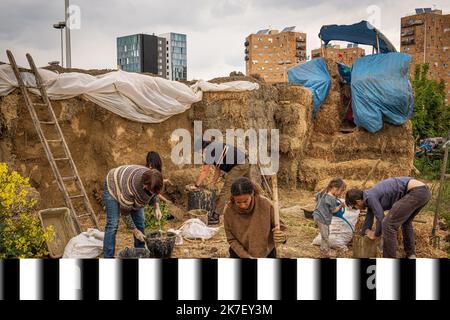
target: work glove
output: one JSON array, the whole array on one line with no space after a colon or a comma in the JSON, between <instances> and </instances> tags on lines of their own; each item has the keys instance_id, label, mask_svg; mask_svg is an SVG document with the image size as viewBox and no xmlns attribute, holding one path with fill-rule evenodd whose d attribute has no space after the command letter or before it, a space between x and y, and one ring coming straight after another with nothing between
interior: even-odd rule
<instances>
[{"instance_id":1,"label":"work glove","mask_svg":"<svg viewBox=\"0 0 450 320\"><path fill-rule=\"evenodd\" d=\"M198 187L194 184L189 184L191 185L186 185L185 187L185 191L190 192L196 191L200 188Z\"/></svg>"},{"instance_id":2,"label":"work glove","mask_svg":"<svg viewBox=\"0 0 450 320\"><path fill-rule=\"evenodd\" d=\"M162 217L162 213L159 207L158 206L155 210L155 215L157 220L160 221Z\"/></svg>"},{"instance_id":3,"label":"work glove","mask_svg":"<svg viewBox=\"0 0 450 320\"><path fill-rule=\"evenodd\" d=\"M278 245L286 243L287 239L287 237L285 233L279 229L277 228L273 228L275 229L272 229L273 234L273 238L276 245Z\"/></svg>"},{"instance_id":4,"label":"work glove","mask_svg":"<svg viewBox=\"0 0 450 320\"><path fill-rule=\"evenodd\" d=\"M132 232L135 238L142 242L145 242L145 236L139 229L135 228Z\"/></svg>"}]
</instances>

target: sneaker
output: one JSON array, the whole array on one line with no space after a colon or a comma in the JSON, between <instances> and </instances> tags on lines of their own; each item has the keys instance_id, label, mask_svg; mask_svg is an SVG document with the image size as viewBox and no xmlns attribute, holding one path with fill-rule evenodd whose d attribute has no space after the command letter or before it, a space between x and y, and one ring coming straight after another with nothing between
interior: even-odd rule
<instances>
[{"instance_id":1,"label":"sneaker","mask_svg":"<svg viewBox=\"0 0 450 320\"><path fill-rule=\"evenodd\" d=\"M416 255L411 255L406 258L408 259L416 259Z\"/></svg>"},{"instance_id":2,"label":"sneaker","mask_svg":"<svg viewBox=\"0 0 450 320\"><path fill-rule=\"evenodd\" d=\"M208 214L208 225L216 225L220 223L220 216L215 212L211 212L209 213Z\"/></svg>"}]
</instances>

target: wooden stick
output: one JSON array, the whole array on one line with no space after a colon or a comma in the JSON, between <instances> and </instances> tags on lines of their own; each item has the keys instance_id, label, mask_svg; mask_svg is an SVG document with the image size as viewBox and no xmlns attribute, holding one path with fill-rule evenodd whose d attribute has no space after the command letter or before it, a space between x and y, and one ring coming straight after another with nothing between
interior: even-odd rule
<instances>
[{"instance_id":1,"label":"wooden stick","mask_svg":"<svg viewBox=\"0 0 450 320\"><path fill-rule=\"evenodd\" d=\"M378 166L381 161L381 158L377 160L377 161L370 171L367 175L361 186L361 189L364 189L368 181L372 175L375 170Z\"/></svg>"},{"instance_id":2,"label":"wooden stick","mask_svg":"<svg viewBox=\"0 0 450 320\"><path fill-rule=\"evenodd\" d=\"M279 230L280 230L280 225L279 208L278 187L277 176L275 173L272 177L272 192L273 198L274 214L274 218L275 228ZM279 246L276 246L277 257L281 257L280 252L281 254Z\"/></svg>"}]
</instances>

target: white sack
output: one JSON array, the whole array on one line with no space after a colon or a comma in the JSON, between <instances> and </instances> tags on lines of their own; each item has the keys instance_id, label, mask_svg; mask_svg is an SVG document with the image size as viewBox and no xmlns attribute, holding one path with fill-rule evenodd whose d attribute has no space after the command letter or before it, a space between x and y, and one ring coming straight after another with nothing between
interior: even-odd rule
<instances>
[{"instance_id":1,"label":"white sack","mask_svg":"<svg viewBox=\"0 0 450 320\"><path fill-rule=\"evenodd\" d=\"M104 233L96 229L90 228L85 232L82 233L72 238L68 243L65 248L63 258L75 258L79 259L90 258L96 258L103 253L103 245Z\"/></svg>"},{"instance_id":2,"label":"white sack","mask_svg":"<svg viewBox=\"0 0 450 320\"><path fill-rule=\"evenodd\" d=\"M347 244L351 241L353 237L353 233L352 229L347 222L342 219L338 217L333 216L330 227L329 243L331 248L336 249L347 249ZM354 230L358 219L360 211L346 207L346 212L345 210L344 216L352 226ZM315 238L311 244L320 246L321 241L321 237L320 232Z\"/></svg>"},{"instance_id":3,"label":"white sack","mask_svg":"<svg viewBox=\"0 0 450 320\"><path fill-rule=\"evenodd\" d=\"M219 228L212 228L207 226L204 222L197 218L193 218L186 221L180 229L182 236L188 239L208 239L214 236L219 232Z\"/></svg>"}]
</instances>

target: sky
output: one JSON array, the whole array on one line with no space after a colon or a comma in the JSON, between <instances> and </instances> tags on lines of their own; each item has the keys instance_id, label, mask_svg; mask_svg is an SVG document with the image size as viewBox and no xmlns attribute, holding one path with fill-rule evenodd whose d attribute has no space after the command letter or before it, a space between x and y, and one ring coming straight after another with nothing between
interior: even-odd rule
<instances>
[{"instance_id":1,"label":"sky","mask_svg":"<svg viewBox=\"0 0 450 320\"><path fill-rule=\"evenodd\" d=\"M184 1L166 0L99 0L95 1L81 0L71 0L70 4L79 12L76 28L71 31L72 67L88 69L116 68L116 37L135 33L159 34L169 32L187 33L188 71L188 79L202 79L207 80L220 76L226 76L232 71L240 71L245 73L244 44L246 36L266 28L281 30L288 26L296 26L296 31L307 32L307 52L320 47L319 32L322 25L331 24L351 24L364 20L368 20L384 33L399 50L400 44L400 18L413 13L415 8L429 7L443 10L444 13L450 13L450 0L418 1L414 0L402 1L381 1L351 0L329 1L316 0L312 1L278 0L188 0ZM19 64L26 65L25 53L30 52L38 66L45 66L50 61L61 60L60 32L52 27L53 24L64 20L64 0L2 0L0 14L0 61L7 62L5 50L11 48Z\"/></svg>"}]
</instances>

